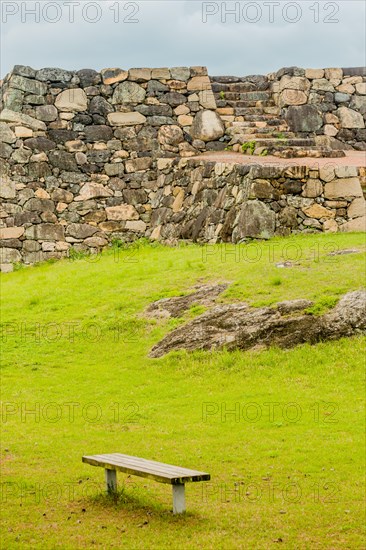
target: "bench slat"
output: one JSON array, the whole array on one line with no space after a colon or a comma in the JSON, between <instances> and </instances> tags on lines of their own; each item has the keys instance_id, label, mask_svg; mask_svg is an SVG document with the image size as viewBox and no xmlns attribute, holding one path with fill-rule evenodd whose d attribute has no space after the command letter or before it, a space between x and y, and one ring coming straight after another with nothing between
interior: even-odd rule
<instances>
[{"instance_id":1,"label":"bench slat","mask_svg":"<svg viewBox=\"0 0 366 550\"><path fill-rule=\"evenodd\" d=\"M190 482L210 480L210 474L203 472L175 466L167 464L118 453L111 454L83 456L81 461L96 466L101 466L105 468L124 472L133 475L149 478L162 483L175 484Z\"/></svg>"},{"instance_id":2,"label":"bench slat","mask_svg":"<svg viewBox=\"0 0 366 550\"><path fill-rule=\"evenodd\" d=\"M93 459L94 458L98 457L104 460L111 460L113 464L120 464L123 466L129 465L130 466L135 466L138 468L145 468L149 470L158 471L164 474L170 474L175 475L179 474L184 475L192 475L201 474L204 472L198 472L198 471L176 466L149 460L132 456L120 454L121 453L111 453L113 454L93 455Z\"/></svg>"}]
</instances>

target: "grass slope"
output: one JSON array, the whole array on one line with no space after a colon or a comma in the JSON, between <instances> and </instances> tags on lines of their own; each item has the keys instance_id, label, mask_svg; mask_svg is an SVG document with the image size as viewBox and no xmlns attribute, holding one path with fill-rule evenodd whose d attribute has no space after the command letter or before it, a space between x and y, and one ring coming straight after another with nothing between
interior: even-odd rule
<instances>
[{"instance_id":1,"label":"grass slope","mask_svg":"<svg viewBox=\"0 0 366 550\"><path fill-rule=\"evenodd\" d=\"M98 258L68 260L21 270L2 278L2 448L2 548L50 549L103 548L154 549L178 548L251 549L283 548L290 549L359 549L364 547L364 390L365 338L359 337L287 350L270 349L258 352L174 353L157 360L147 358L148 350L168 331L203 310L197 305L182 319L155 322L142 317L143 309L155 299L187 293L196 284L215 281L232 282L220 301L244 300L255 306L270 305L282 299L307 298L314 300L313 315L332 307L343 293L365 285L365 235L337 235L301 236L242 246L221 245L202 247L195 245L167 248L158 245L111 251ZM187 515L171 516L171 487L139 478L119 475L120 491L117 499L103 496L103 469L81 464L82 454L121 452L211 472L211 483L187 484ZM364 253L329 256L330 251L355 247ZM291 259L293 267L281 269L274 264Z\"/></svg>"}]
</instances>

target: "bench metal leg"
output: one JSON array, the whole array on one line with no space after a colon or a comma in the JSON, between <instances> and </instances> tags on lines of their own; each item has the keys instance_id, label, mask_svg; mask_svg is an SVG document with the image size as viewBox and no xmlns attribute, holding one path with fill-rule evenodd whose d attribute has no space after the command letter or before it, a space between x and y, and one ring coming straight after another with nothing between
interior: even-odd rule
<instances>
[{"instance_id":1,"label":"bench metal leg","mask_svg":"<svg viewBox=\"0 0 366 550\"><path fill-rule=\"evenodd\" d=\"M107 493L111 493L116 492L117 488L117 479L116 470L105 469L105 473L106 491Z\"/></svg>"},{"instance_id":2,"label":"bench metal leg","mask_svg":"<svg viewBox=\"0 0 366 550\"><path fill-rule=\"evenodd\" d=\"M185 485L183 484L175 484L177 485L172 485L173 495L173 513L176 514L185 512Z\"/></svg>"}]
</instances>

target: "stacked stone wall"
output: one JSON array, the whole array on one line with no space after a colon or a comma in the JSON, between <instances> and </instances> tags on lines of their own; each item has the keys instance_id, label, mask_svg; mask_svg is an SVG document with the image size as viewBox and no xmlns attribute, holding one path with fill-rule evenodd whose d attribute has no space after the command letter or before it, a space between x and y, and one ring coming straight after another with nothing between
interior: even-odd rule
<instances>
[{"instance_id":1,"label":"stacked stone wall","mask_svg":"<svg viewBox=\"0 0 366 550\"><path fill-rule=\"evenodd\" d=\"M292 131L301 136L317 135L317 144L327 146L336 149L351 149L366 150L366 68L352 68L304 69L296 67L282 69L276 73L269 75L274 102L282 109L282 114Z\"/></svg>"},{"instance_id":2,"label":"stacked stone wall","mask_svg":"<svg viewBox=\"0 0 366 550\"><path fill-rule=\"evenodd\" d=\"M124 70L118 69L67 71L60 69L42 69L38 71L26 66L17 66L2 82L2 110L0 116L1 197L0 224L1 264L19 262L32 263L69 254L71 248L96 252L117 239L129 242L140 237L170 241L188 239L203 242L229 241L234 242L253 237L264 238L301 231L364 230L364 204L361 188L365 176L364 169L331 166L329 176L319 169L248 166L207 162L190 157L224 144L224 125L217 114L215 101L205 67L186 67ZM286 72L276 76L279 86L284 82L299 82L323 80ZM364 79L342 83L355 89L351 103L364 97ZM283 101L284 91L295 89L287 85L275 92L277 101ZM310 107L314 104L284 105L284 109ZM334 75L332 86L340 86ZM333 112L324 108L324 117ZM312 94L310 85L307 101Z\"/></svg>"}]
</instances>

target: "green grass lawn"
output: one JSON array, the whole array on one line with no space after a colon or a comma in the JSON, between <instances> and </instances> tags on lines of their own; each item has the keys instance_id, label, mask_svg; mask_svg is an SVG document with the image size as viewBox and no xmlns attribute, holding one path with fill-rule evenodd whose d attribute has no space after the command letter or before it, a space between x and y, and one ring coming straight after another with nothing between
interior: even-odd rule
<instances>
[{"instance_id":1,"label":"green grass lawn","mask_svg":"<svg viewBox=\"0 0 366 550\"><path fill-rule=\"evenodd\" d=\"M181 319L158 321L144 318L143 309L155 299L188 293L195 284L226 281L232 283L219 300L224 302L242 300L254 306L270 305L284 299L303 298L314 300L313 314L321 313L334 305L342 294L365 286L365 236L360 234L301 236L242 246L220 245L203 247L188 245L175 248L142 245L126 250L114 249L97 258L82 258L21 269L2 277L2 417L1 428L2 548L46 549L108 548L151 549L201 548L210 549L360 549L365 547L364 520L365 338L359 337L288 350L270 349L266 351L173 353L160 359L148 359L148 352L167 332L202 311L195 306ZM211 482L186 485L187 514L172 516L170 486L139 478L119 475L120 490L117 498L104 496L104 470L81 463L82 454L120 452L209 472ZM330 251L356 247L361 253L329 256ZM284 260L293 262L291 267L279 268L275 264Z\"/></svg>"}]
</instances>

